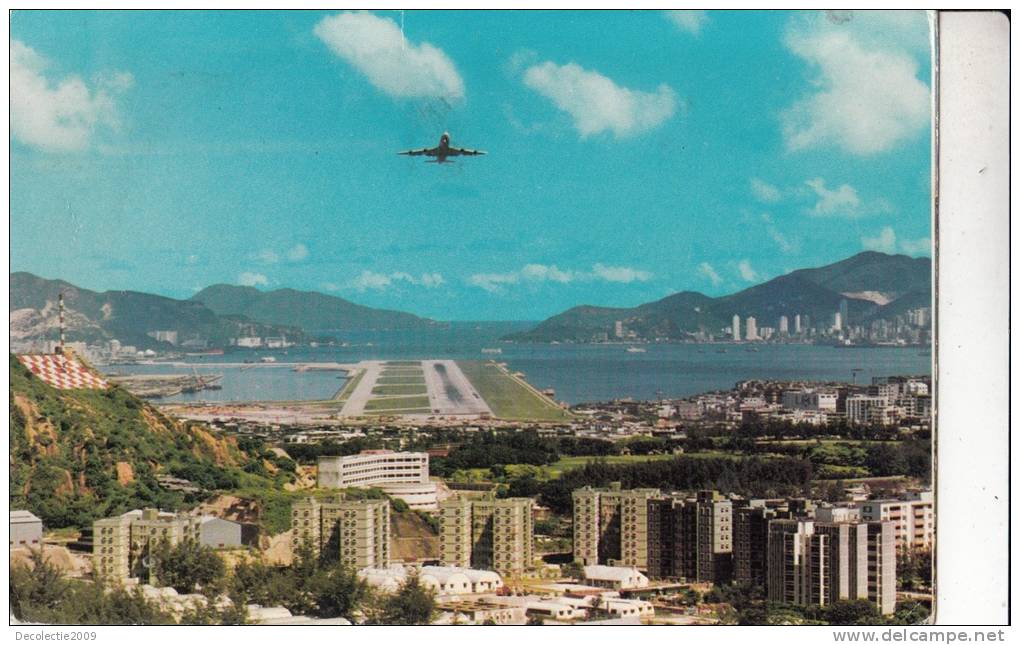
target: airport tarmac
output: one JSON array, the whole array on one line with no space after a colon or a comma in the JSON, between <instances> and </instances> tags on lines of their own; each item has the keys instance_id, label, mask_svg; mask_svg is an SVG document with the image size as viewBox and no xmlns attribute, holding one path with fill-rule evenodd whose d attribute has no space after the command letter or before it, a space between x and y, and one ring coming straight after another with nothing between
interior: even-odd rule
<instances>
[{"instance_id":1,"label":"airport tarmac","mask_svg":"<svg viewBox=\"0 0 1020 645\"><path fill-rule=\"evenodd\" d=\"M431 408L435 413L443 415L491 415L491 410L458 366L454 360L428 360L421 363L424 370Z\"/></svg>"},{"instance_id":2,"label":"airport tarmac","mask_svg":"<svg viewBox=\"0 0 1020 645\"><path fill-rule=\"evenodd\" d=\"M454 360L426 360L419 363L423 372L429 401L429 412L425 415L462 416L474 416L491 415L491 410L457 365ZM399 365L389 364L384 361L361 361L355 367L364 371L363 375L355 388L350 394L340 413L344 417L363 416L366 412L366 406L370 400L384 398L371 394L377 385L377 381L387 367L398 370L402 367L409 367L406 363ZM400 415L399 410L394 410L394 414Z\"/></svg>"}]
</instances>

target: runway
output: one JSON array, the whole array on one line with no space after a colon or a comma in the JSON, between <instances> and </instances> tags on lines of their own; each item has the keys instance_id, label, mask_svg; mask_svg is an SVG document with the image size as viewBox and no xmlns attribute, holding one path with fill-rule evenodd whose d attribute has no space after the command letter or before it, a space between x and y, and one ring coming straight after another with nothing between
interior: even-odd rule
<instances>
[{"instance_id":1,"label":"runway","mask_svg":"<svg viewBox=\"0 0 1020 645\"><path fill-rule=\"evenodd\" d=\"M430 360L422 362L432 410L442 415L474 415L491 414L491 410L453 360Z\"/></svg>"}]
</instances>

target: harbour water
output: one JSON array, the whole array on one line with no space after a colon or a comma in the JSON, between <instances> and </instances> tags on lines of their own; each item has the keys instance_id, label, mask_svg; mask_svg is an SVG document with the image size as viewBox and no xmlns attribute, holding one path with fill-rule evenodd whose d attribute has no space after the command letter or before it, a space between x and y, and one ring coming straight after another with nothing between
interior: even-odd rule
<instances>
[{"instance_id":1,"label":"harbour water","mask_svg":"<svg viewBox=\"0 0 1020 645\"><path fill-rule=\"evenodd\" d=\"M165 365L115 365L103 369L125 373L223 373L222 389L173 396L162 401L315 400L329 398L343 385L343 372L327 371L294 372L292 366L257 364L261 357L272 356L280 363L325 362L352 363L362 360L398 360L438 358L505 361L513 371L523 372L529 382L541 389L554 388L557 399L571 403L627 397L645 399L688 396L707 391L730 388L739 380L754 379L831 381L852 382L855 369L857 383L870 383L872 376L932 373L932 357L919 347L847 348L807 345L758 344L753 346L736 344L646 344L643 352L628 352L625 344L518 344L499 342L500 335L530 327L530 323L512 323L454 323L448 328L409 332L373 332L351 333L337 336L346 346L235 351L219 356L187 357L188 367ZM217 364L253 362L253 366L227 367ZM482 348L501 348L501 354L483 353Z\"/></svg>"}]
</instances>

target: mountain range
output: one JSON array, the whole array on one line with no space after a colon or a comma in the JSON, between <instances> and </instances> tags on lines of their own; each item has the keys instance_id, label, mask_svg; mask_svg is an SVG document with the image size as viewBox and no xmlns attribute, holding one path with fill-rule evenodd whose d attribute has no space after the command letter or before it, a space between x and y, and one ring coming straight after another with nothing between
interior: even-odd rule
<instances>
[{"instance_id":1,"label":"mountain range","mask_svg":"<svg viewBox=\"0 0 1020 645\"><path fill-rule=\"evenodd\" d=\"M238 315L272 324L293 326L312 331L395 330L418 329L436 325L435 321L422 318L409 313L362 306L341 298L316 292L302 291L285 288L266 292L250 287L216 284L200 291L191 298L191 302L203 304L218 315Z\"/></svg>"},{"instance_id":2,"label":"mountain range","mask_svg":"<svg viewBox=\"0 0 1020 645\"><path fill-rule=\"evenodd\" d=\"M696 292L684 291L632 308L613 308L585 305L574 307L542 322L530 330L508 335L505 340L528 342L584 342L604 334L613 337L617 320L642 338L684 339L699 331L717 333L731 322L733 316L754 316L760 326L778 326L779 316L787 315L791 325L795 314L810 316L813 321L829 320L844 298L848 304L848 324L864 324L876 319L893 317L913 308L931 306L931 260L869 251L826 266L798 270L730 295L714 298Z\"/></svg>"},{"instance_id":3,"label":"mountain range","mask_svg":"<svg viewBox=\"0 0 1020 645\"><path fill-rule=\"evenodd\" d=\"M135 291L91 291L61 280L50 280L23 271L10 274L10 330L12 341L56 340L58 325L58 297L64 294L66 338L70 341L94 342L113 339L142 348L155 348L161 345L147 333L159 330L177 330L179 343L195 337L205 339L213 346L224 346L230 338L241 336L286 336L289 340L300 342L307 339L306 330L405 329L437 324L410 314L369 308L327 295L283 289L262 293L253 288L216 285L199 292L193 299L181 300Z\"/></svg>"}]
</instances>

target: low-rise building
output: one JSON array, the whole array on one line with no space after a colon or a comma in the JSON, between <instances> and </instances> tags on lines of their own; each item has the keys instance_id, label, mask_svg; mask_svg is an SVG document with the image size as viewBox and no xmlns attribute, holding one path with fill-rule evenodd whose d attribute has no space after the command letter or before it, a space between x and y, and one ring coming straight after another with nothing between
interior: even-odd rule
<instances>
[{"instance_id":1,"label":"low-rise building","mask_svg":"<svg viewBox=\"0 0 1020 645\"><path fill-rule=\"evenodd\" d=\"M10 548L29 547L39 547L42 543L42 520L29 511L25 510L10 510L10 531L9 538Z\"/></svg>"},{"instance_id":2,"label":"low-rise building","mask_svg":"<svg viewBox=\"0 0 1020 645\"><path fill-rule=\"evenodd\" d=\"M584 582L593 586L616 590L637 589L647 587L650 580L636 568L599 565L585 565L584 570Z\"/></svg>"},{"instance_id":3,"label":"low-rise building","mask_svg":"<svg viewBox=\"0 0 1020 645\"><path fill-rule=\"evenodd\" d=\"M201 544L213 548L238 548L243 545L242 532L243 526L239 523L212 516L201 516L199 520L199 539Z\"/></svg>"},{"instance_id":4,"label":"low-rise building","mask_svg":"<svg viewBox=\"0 0 1020 645\"><path fill-rule=\"evenodd\" d=\"M388 494L404 501L413 510L433 511L437 509L437 485L429 480L429 455L424 452L395 452L387 450L369 450L355 455L339 456L321 456L318 460L318 486L323 488L378 487Z\"/></svg>"}]
</instances>

